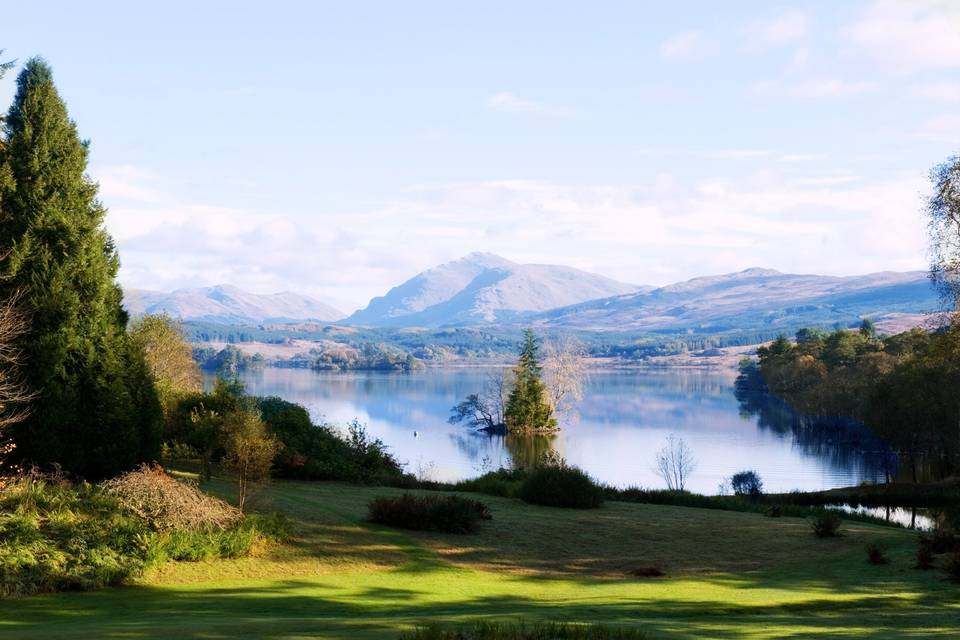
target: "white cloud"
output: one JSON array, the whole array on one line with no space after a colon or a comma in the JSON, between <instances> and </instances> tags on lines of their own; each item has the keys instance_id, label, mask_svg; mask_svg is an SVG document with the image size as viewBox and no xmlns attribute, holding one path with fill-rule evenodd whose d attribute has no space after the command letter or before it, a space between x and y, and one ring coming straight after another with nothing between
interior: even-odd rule
<instances>
[{"instance_id":1,"label":"white cloud","mask_svg":"<svg viewBox=\"0 0 960 640\"><path fill-rule=\"evenodd\" d=\"M874 90L877 86L872 82L861 80L849 80L832 77L822 77L789 82L779 81L767 81L756 83L753 88L758 94L778 97L782 96L813 99L828 98L844 98L857 96Z\"/></svg>"},{"instance_id":2,"label":"white cloud","mask_svg":"<svg viewBox=\"0 0 960 640\"><path fill-rule=\"evenodd\" d=\"M363 212L326 212L310 216L220 207L184 202L157 190L155 199L141 198L135 187L141 179L104 181L103 199L110 208L107 225L117 239L122 261L121 279L129 286L164 289L228 282L256 291L298 290L325 298L349 312L420 270L476 250L492 251L518 261L573 264L626 281L657 284L702 274L725 272L760 264L786 271L852 273L889 269L923 268L925 242L918 195L925 184L917 176L874 183L843 174L798 179L769 169L743 178L719 178L694 182L677 175L660 174L641 184L571 186L520 180L443 184L411 188L386 205Z\"/></svg>"},{"instance_id":3,"label":"white cloud","mask_svg":"<svg viewBox=\"0 0 960 640\"><path fill-rule=\"evenodd\" d=\"M570 110L564 108L547 105L541 102L522 97L510 92L500 92L487 98L486 102L486 106L491 109L496 111L514 113L544 114L556 116L566 116L571 114Z\"/></svg>"},{"instance_id":4,"label":"white cloud","mask_svg":"<svg viewBox=\"0 0 960 640\"><path fill-rule=\"evenodd\" d=\"M942 102L955 103L960 102L960 82L942 81L915 85L911 90L912 95L919 98Z\"/></svg>"},{"instance_id":5,"label":"white cloud","mask_svg":"<svg viewBox=\"0 0 960 640\"><path fill-rule=\"evenodd\" d=\"M912 2L884 0L870 5L847 33L849 42L878 61L888 70L898 73L907 73L960 67L960 2Z\"/></svg>"},{"instance_id":6,"label":"white cloud","mask_svg":"<svg viewBox=\"0 0 960 640\"><path fill-rule=\"evenodd\" d=\"M810 20L806 14L800 11L793 10L773 19L755 21L746 28L746 40L749 48L758 48L790 44L803 40L809 32Z\"/></svg>"},{"instance_id":7,"label":"white cloud","mask_svg":"<svg viewBox=\"0 0 960 640\"><path fill-rule=\"evenodd\" d=\"M960 115L954 114L948 114L933 118L925 123L916 133L917 137L950 144L960 144Z\"/></svg>"},{"instance_id":8,"label":"white cloud","mask_svg":"<svg viewBox=\"0 0 960 640\"><path fill-rule=\"evenodd\" d=\"M659 54L660 58L666 61L673 62L682 61L690 58L705 44L705 39L702 33L698 31L687 31L675 35L663 42L659 48Z\"/></svg>"}]
</instances>

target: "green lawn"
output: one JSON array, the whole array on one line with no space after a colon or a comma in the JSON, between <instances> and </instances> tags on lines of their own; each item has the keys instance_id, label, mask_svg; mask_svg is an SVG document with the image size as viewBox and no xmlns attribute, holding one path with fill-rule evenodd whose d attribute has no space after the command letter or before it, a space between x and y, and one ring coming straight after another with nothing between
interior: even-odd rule
<instances>
[{"instance_id":1,"label":"green lawn","mask_svg":"<svg viewBox=\"0 0 960 640\"><path fill-rule=\"evenodd\" d=\"M804 520L666 506L610 503L598 510L582 512L530 506L516 501L483 496L495 516L478 534L462 536L401 532L364 524L365 503L371 496L398 491L327 483L276 482L266 494L273 508L288 513L297 531L293 540L247 560L171 564L136 585L90 593L70 593L0 602L0 638L395 638L401 630L430 621L454 622L480 618L591 621L640 626L659 638L960 637L960 587L943 579L943 573L912 570L916 535L904 530L846 522L842 539L814 539ZM868 540L889 545L890 565L868 566L863 548ZM649 565L665 570L667 578L633 578L628 572Z\"/></svg>"}]
</instances>

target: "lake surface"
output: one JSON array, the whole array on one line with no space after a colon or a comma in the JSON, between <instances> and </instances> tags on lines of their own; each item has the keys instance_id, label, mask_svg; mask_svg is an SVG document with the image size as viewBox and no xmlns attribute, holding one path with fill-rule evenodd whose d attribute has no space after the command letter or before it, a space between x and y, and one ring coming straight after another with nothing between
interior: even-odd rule
<instances>
[{"instance_id":1,"label":"lake surface","mask_svg":"<svg viewBox=\"0 0 960 640\"><path fill-rule=\"evenodd\" d=\"M343 424L356 417L412 471L441 481L471 477L511 463L511 459L533 459L548 446L601 481L620 486L664 487L654 470L654 457L671 433L683 438L698 461L688 488L698 492L716 494L720 483L738 470L755 469L761 474L765 491L814 490L857 484L864 480L883 481L887 453L828 431L803 427L788 411L763 411L737 400L734 390L735 373L680 369L592 372L575 414L562 419L560 433L552 439L518 439L490 436L447 422L451 407L468 394L480 391L489 372L478 369L434 369L413 373L352 372L334 373L295 369L268 368L241 376L250 394L277 396L306 406L315 420Z\"/></svg>"}]
</instances>

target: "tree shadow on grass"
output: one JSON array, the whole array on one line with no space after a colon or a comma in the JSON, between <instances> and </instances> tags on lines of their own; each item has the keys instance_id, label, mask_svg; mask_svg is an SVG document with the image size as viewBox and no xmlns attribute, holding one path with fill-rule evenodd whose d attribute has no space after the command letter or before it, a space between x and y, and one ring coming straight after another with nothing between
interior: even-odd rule
<instances>
[{"instance_id":1,"label":"tree shadow on grass","mask_svg":"<svg viewBox=\"0 0 960 640\"><path fill-rule=\"evenodd\" d=\"M742 581L726 601L674 598L668 583L660 590L604 596L604 585L582 584L579 589L551 593L551 579L508 577L501 586L508 591L542 594L535 597L505 594L481 595L470 592L471 574L460 573L457 580L438 583L426 579L422 587L390 587L378 585L325 584L324 580L291 580L230 587L174 589L131 587L86 594L60 594L0 603L0 637L19 638L263 638L320 637L395 638L402 629L431 622L453 623L476 619L519 619L579 622L601 622L612 625L638 625L657 636L680 637L740 638L763 632L773 637L796 638L846 637L851 638L913 638L956 637L960 632L960 608L943 593L903 596L894 591L902 586L891 582L889 591L850 590L840 599L827 595L780 604L749 599L751 585ZM735 598L741 589L745 599Z\"/></svg>"}]
</instances>

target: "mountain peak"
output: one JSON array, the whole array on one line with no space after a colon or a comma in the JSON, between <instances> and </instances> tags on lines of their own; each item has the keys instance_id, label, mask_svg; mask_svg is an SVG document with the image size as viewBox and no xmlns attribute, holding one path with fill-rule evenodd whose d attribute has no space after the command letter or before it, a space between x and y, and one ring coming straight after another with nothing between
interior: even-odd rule
<instances>
[{"instance_id":1,"label":"mountain peak","mask_svg":"<svg viewBox=\"0 0 960 640\"><path fill-rule=\"evenodd\" d=\"M383 296L374 298L365 309L358 311L348 318L348 323L375 326L435 326L481 324L514 320L523 315L598 298L636 291L636 287L594 274L563 266L519 264L491 253L473 252L461 258L429 269L392 289Z\"/></svg>"},{"instance_id":2,"label":"mountain peak","mask_svg":"<svg viewBox=\"0 0 960 640\"><path fill-rule=\"evenodd\" d=\"M743 277L769 277L783 275L780 271L773 269L758 267L751 267L731 275Z\"/></svg>"}]
</instances>

